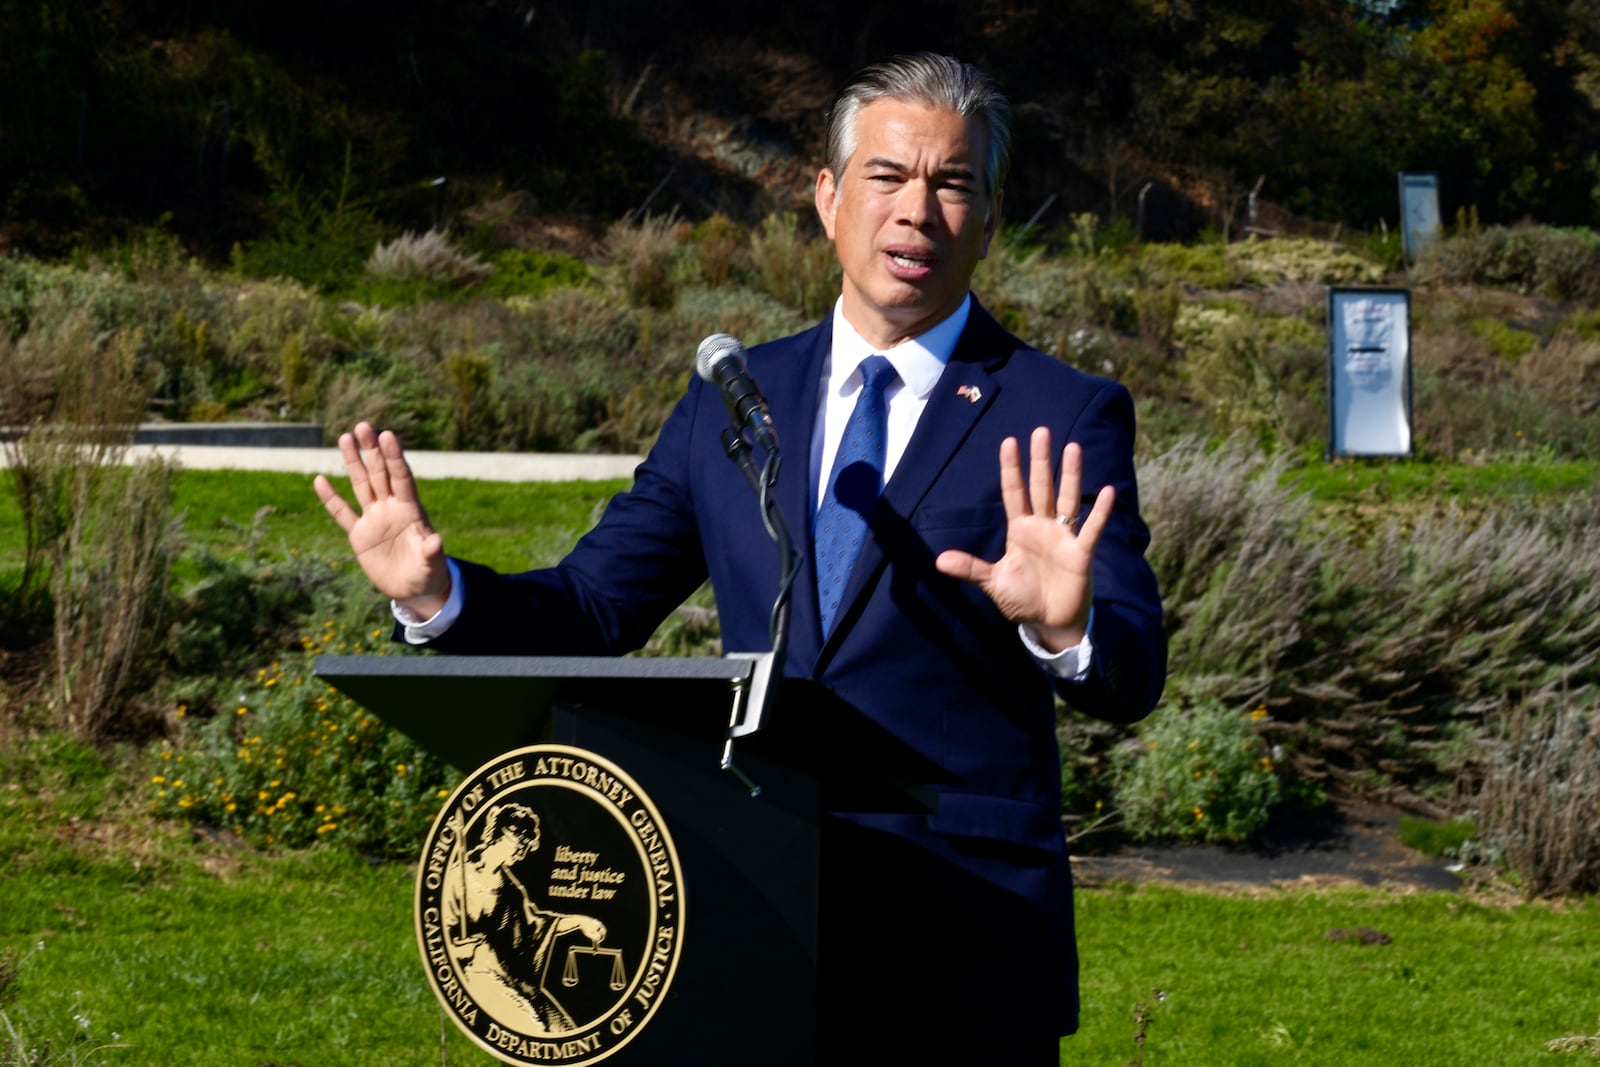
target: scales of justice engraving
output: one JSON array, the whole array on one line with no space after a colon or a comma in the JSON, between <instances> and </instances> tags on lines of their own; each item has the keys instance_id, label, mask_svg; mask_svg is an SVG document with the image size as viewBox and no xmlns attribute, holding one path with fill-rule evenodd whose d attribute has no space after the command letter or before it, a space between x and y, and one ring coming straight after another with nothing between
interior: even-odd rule
<instances>
[{"instance_id":1,"label":"scales of justice engraving","mask_svg":"<svg viewBox=\"0 0 1600 1067\"><path fill-rule=\"evenodd\" d=\"M442 911L451 953L458 966L462 982L478 1004L498 1017L510 1020L524 1014L534 1031L554 1035L576 1030L574 1018L544 986L553 948L565 935L576 934L590 941L589 953L605 952L613 957L615 980L608 983L614 992L625 987L620 949L600 950L607 932L604 923L592 916L560 913L541 907L514 872L515 866L540 847L540 821L536 812L524 804L512 802L491 807L486 815L481 843L468 852L455 848L446 877ZM580 984L575 944L569 948L561 983L570 989Z\"/></svg>"},{"instance_id":2,"label":"scales of justice engraving","mask_svg":"<svg viewBox=\"0 0 1600 1067\"><path fill-rule=\"evenodd\" d=\"M504 754L468 776L444 804L425 843L418 872L416 911L418 943L434 992L455 1023L481 1047L508 1063L559 1063L579 1067L608 1058L642 1031L660 1008L676 973L683 928L683 881L675 847L654 805L631 778L594 753L562 745L535 745Z\"/></svg>"}]
</instances>

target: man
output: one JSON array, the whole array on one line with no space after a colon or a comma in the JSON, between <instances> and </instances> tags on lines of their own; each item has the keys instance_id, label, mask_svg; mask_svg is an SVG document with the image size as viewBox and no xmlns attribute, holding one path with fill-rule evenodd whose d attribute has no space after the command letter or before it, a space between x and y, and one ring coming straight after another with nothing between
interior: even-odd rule
<instances>
[{"instance_id":1,"label":"man","mask_svg":"<svg viewBox=\"0 0 1600 1067\"><path fill-rule=\"evenodd\" d=\"M1086 376L1008 336L969 295L970 276L995 235L1010 152L1009 105L985 74L947 57L916 53L866 69L840 96L830 122L827 164L816 179L816 208L844 269L843 292L833 315L813 330L751 350L749 370L763 386L793 470L809 456L809 475L781 481L775 495L802 552L784 673L818 680L949 773L932 815L840 812L826 824L819 1001L824 1018L848 1028L855 1056L910 1063L1057 1063L1057 1037L1077 1027L1070 870L1061 825L1053 693L1097 718L1130 723L1155 706L1166 663L1157 587L1142 554L1149 536L1137 512L1131 399L1120 385ZM779 566L751 496L722 453L726 415L718 390L694 379L626 493L558 567L509 577L447 558L419 503L397 440L364 424L341 439L360 516L320 478L316 488L377 588L393 598L408 640L475 653L614 654L636 647L709 575L727 651L764 651ZM848 493L845 476L865 471L869 488ZM1014 434L1031 430L1026 474ZM1064 441L1058 485L1052 471L1054 443Z\"/></svg>"}]
</instances>

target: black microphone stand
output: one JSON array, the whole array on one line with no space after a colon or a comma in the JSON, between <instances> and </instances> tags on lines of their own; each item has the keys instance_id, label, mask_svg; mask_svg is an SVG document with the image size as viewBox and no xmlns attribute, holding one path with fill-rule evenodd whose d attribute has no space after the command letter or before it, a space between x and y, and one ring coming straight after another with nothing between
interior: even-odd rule
<instances>
[{"instance_id":1,"label":"black microphone stand","mask_svg":"<svg viewBox=\"0 0 1600 1067\"><path fill-rule=\"evenodd\" d=\"M748 779L733 763L734 738L755 731L764 722L776 688L772 683L772 671L781 672L788 640L792 587L799 570L799 559L793 548L792 537L772 492L777 480L782 459L776 451L765 451L765 460L758 470L754 458L754 447L739 424L731 421L721 436L725 453L737 464L757 497L764 526L779 549L780 583L769 621L769 634L772 644L771 651L759 657L752 686L752 705L740 724L737 710L724 746L721 767L735 775L750 791L752 796L759 795L760 787Z\"/></svg>"}]
</instances>

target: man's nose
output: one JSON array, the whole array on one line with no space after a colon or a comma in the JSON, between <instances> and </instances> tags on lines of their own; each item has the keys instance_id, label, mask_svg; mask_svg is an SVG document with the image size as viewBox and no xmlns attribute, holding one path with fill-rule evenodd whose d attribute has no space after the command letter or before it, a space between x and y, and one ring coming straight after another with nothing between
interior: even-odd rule
<instances>
[{"instance_id":1,"label":"man's nose","mask_svg":"<svg viewBox=\"0 0 1600 1067\"><path fill-rule=\"evenodd\" d=\"M934 198L931 183L913 179L903 184L897 200L898 221L919 230L927 225L935 212Z\"/></svg>"}]
</instances>

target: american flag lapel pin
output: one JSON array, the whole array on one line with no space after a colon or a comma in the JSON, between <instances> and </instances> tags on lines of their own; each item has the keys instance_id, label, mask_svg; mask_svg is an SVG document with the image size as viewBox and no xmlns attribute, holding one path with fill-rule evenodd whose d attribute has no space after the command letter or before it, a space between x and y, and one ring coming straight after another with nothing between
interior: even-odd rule
<instances>
[{"instance_id":1,"label":"american flag lapel pin","mask_svg":"<svg viewBox=\"0 0 1600 1067\"><path fill-rule=\"evenodd\" d=\"M961 385L957 390L957 395L967 398L970 403L976 403L980 401L982 396L980 388L973 385Z\"/></svg>"}]
</instances>

